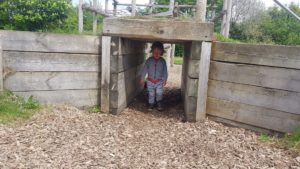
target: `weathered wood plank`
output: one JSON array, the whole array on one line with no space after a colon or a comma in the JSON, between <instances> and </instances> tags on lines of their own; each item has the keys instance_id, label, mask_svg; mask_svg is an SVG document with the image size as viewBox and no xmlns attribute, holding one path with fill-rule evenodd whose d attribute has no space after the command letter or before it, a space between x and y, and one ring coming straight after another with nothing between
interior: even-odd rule
<instances>
[{"instance_id":1,"label":"weathered wood plank","mask_svg":"<svg viewBox=\"0 0 300 169\"><path fill-rule=\"evenodd\" d=\"M0 38L0 91L4 90L3 89L3 85L4 87L3 82L4 77L3 74L3 54L2 45L2 41Z\"/></svg>"},{"instance_id":2,"label":"weathered wood plank","mask_svg":"<svg viewBox=\"0 0 300 169\"><path fill-rule=\"evenodd\" d=\"M236 64L216 62L212 61L211 64L210 75L210 79L231 82L259 86L278 89L286 90L291 91L300 92L300 70L293 69L279 68L265 66L261 66L241 64Z\"/></svg>"},{"instance_id":3,"label":"weathered wood plank","mask_svg":"<svg viewBox=\"0 0 300 169\"><path fill-rule=\"evenodd\" d=\"M245 85L213 80L209 80L208 96L219 99L238 102L255 106L258 106L275 110L287 112L287 113L300 114L300 93L281 90L253 86L249 85Z\"/></svg>"},{"instance_id":4,"label":"weathered wood plank","mask_svg":"<svg viewBox=\"0 0 300 169\"><path fill-rule=\"evenodd\" d=\"M102 56L91 54L93 55L87 54L76 54L54 53L28 52L25 52L3 51L3 64L5 71L13 72L20 71L100 71L101 69L100 58Z\"/></svg>"},{"instance_id":5,"label":"weathered wood plank","mask_svg":"<svg viewBox=\"0 0 300 169\"><path fill-rule=\"evenodd\" d=\"M88 53L97 54L101 53L100 49L101 45L99 36L75 35L69 35L49 33L26 32L24 31L8 31L0 30L0 36L3 42L3 50L18 51L28 51L51 52L74 53Z\"/></svg>"},{"instance_id":6,"label":"weathered wood plank","mask_svg":"<svg viewBox=\"0 0 300 169\"><path fill-rule=\"evenodd\" d=\"M4 88L13 91L27 91L48 90L53 90L76 89L97 89L101 86L98 84L100 80L100 74L97 72L17 72L8 76L4 80Z\"/></svg>"},{"instance_id":7,"label":"weathered wood plank","mask_svg":"<svg viewBox=\"0 0 300 169\"><path fill-rule=\"evenodd\" d=\"M206 113L206 109L207 93L208 87L209 69L210 65L211 47L211 43L207 42L202 42L201 54L201 58L199 68L199 76L197 96L197 100L196 119L198 121L204 121L205 119Z\"/></svg>"},{"instance_id":8,"label":"weathered wood plank","mask_svg":"<svg viewBox=\"0 0 300 169\"><path fill-rule=\"evenodd\" d=\"M99 103L99 90L59 90L57 91L40 91L20 92L13 92L16 94L27 98L31 96L32 96L38 100L42 103L53 104L69 104L71 105L80 107L85 106L89 106L98 105Z\"/></svg>"},{"instance_id":9,"label":"weathered wood plank","mask_svg":"<svg viewBox=\"0 0 300 169\"><path fill-rule=\"evenodd\" d=\"M300 51L300 47L293 46L265 45L253 45L245 44L223 43L218 42L214 44L212 52L212 60L221 61L225 61L239 63L262 65L278 67L282 67L300 69L300 59L299 55Z\"/></svg>"},{"instance_id":10,"label":"weathered wood plank","mask_svg":"<svg viewBox=\"0 0 300 169\"><path fill-rule=\"evenodd\" d=\"M101 75L101 111L104 112L108 113L110 109L109 110L110 104L110 100L109 96L110 88L110 68L111 46L111 37L107 36L102 36L102 54L101 61L102 66Z\"/></svg>"},{"instance_id":11,"label":"weathered wood plank","mask_svg":"<svg viewBox=\"0 0 300 169\"><path fill-rule=\"evenodd\" d=\"M300 115L292 114L280 111L264 108L263 107L253 106L236 102L229 101L212 98L208 98L207 114L227 119L247 124L255 126L273 130L281 132L290 132L294 130L300 126Z\"/></svg>"},{"instance_id":12,"label":"weathered wood plank","mask_svg":"<svg viewBox=\"0 0 300 169\"><path fill-rule=\"evenodd\" d=\"M149 19L145 19L115 18L105 18L103 26L103 34L110 36L117 36L131 38L136 38L148 40L163 40L186 41L192 41L190 40L200 41L204 40L207 41L211 41L213 36L213 23L205 23L188 21L162 20ZM186 29L188 26L188 30Z\"/></svg>"}]
</instances>

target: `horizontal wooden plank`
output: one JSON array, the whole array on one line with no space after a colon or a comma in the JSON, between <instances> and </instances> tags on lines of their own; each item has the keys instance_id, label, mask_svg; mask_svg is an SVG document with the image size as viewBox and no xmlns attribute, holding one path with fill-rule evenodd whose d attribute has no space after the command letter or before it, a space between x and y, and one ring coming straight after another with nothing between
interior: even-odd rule
<instances>
[{"instance_id":1,"label":"horizontal wooden plank","mask_svg":"<svg viewBox=\"0 0 300 169\"><path fill-rule=\"evenodd\" d=\"M117 36L131 38L136 38L148 40L158 40L181 41L192 41L190 40L199 41L211 41L213 36L213 23L204 23L192 21L164 20L151 19L121 18L105 18L103 25L103 35L112 36ZM187 30L186 28L190 28Z\"/></svg>"},{"instance_id":2,"label":"horizontal wooden plank","mask_svg":"<svg viewBox=\"0 0 300 169\"><path fill-rule=\"evenodd\" d=\"M247 124L255 126L273 130L281 132L293 132L296 128L300 127L300 117L299 115L283 112L256 106L253 106L236 102L229 101L212 98L208 97L207 114L227 119Z\"/></svg>"},{"instance_id":3,"label":"horizontal wooden plank","mask_svg":"<svg viewBox=\"0 0 300 169\"><path fill-rule=\"evenodd\" d=\"M9 90L14 91L26 91L47 90L53 90L76 89L95 89L99 88L100 76L99 72L18 72L8 75L4 80L4 87Z\"/></svg>"},{"instance_id":4,"label":"horizontal wooden plank","mask_svg":"<svg viewBox=\"0 0 300 169\"><path fill-rule=\"evenodd\" d=\"M101 71L100 57L102 56L91 54L93 55L87 54L76 54L54 53L28 52L24 52L4 51L3 65L6 72L7 71L13 72L20 71Z\"/></svg>"},{"instance_id":5,"label":"horizontal wooden plank","mask_svg":"<svg viewBox=\"0 0 300 169\"><path fill-rule=\"evenodd\" d=\"M42 103L53 104L67 104L80 107L84 106L88 106L99 105L100 90L61 90L59 91L40 91L20 92L13 92L16 94L27 98L31 96L32 96L38 100Z\"/></svg>"},{"instance_id":6,"label":"horizontal wooden plank","mask_svg":"<svg viewBox=\"0 0 300 169\"><path fill-rule=\"evenodd\" d=\"M27 32L23 31L8 31L0 30L0 36L3 42L3 50L16 51L29 51L48 52L52 52L75 53L89 53L96 54L101 53L101 44L99 36L75 35L58 34L50 33Z\"/></svg>"},{"instance_id":7,"label":"horizontal wooden plank","mask_svg":"<svg viewBox=\"0 0 300 169\"><path fill-rule=\"evenodd\" d=\"M282 67L300 69L300 59L299 55L300 51L300 47L293 46L265 45L254 45L246 44L224 43L218 42L214 44L212 51L212 59L218 61L222 61L240 63L263 65L278 67Z\"/></svg>"},{"instance_id":8,"label":"horizontal wooden plank","mask_svg":"<svg viewBox=\"0 0 300 169\"><path fill-rule=\"evenodd\" d=\"M261 66L241 64L236 64L216 62L212 61L211 64L210 75L210 79L231 82L259 86L271 88L291 91L300 92L300 70L293 69L279 68L265 66Z\"/></svg>"},{"instance_id":9,"label":"horizontal wooden plank","mask_svg":"<svg viewBox=\"0 0 300 169\"><path fill-rule=\"evenodd\" d=\"M300 93L281 90L253 86L247 85L238 84L214 80L210 80L209 83L208 96L219 99L238 102L255 106L258 106L275 110L287 112L287 113L300 114Z\"/></svg>"}]
</instances>

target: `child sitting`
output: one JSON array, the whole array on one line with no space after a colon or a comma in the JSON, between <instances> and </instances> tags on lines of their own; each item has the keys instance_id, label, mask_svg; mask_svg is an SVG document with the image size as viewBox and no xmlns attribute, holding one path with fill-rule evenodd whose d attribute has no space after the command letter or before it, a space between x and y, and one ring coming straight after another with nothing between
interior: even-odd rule
<instances>
[{"instance_id":1,"label":"child sitting","mask_svg":"<svg viewBox=\"0 0 300 169\"><path fill-rule=\"evenodd\" d=\"M149 106L148 110L153 110L156 101L158 110L161 111L163 110L162 104L163 94L163 88L166 84L168 76L166 61L161 56L165 53L164 48L162 43L160 42L154 42L151 47L151 50L152 56L147 59L142 71L141 79L140 84L144 84L145 80L145 76L148 75L147 79L148 99Z\"/></svg>"}]
</instances>

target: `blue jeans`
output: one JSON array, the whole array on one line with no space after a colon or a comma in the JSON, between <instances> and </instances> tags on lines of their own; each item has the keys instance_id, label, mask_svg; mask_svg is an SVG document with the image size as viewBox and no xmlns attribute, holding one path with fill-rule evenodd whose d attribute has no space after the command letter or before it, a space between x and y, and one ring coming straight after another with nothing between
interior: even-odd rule
<instances>
[{"instance_id":1,"label":"blue jeans","mask_svg":"<svg viewBox=\"0 0 300 169\"><path fill-rule=\"evenodd\" d=\"M154 104L156 99L156 102L160 102L163 98L163 82L161 81L157 83L153 83L149 81L147 81L148 95L148 103L150 104Z\"/></svg>"}]
</instances>

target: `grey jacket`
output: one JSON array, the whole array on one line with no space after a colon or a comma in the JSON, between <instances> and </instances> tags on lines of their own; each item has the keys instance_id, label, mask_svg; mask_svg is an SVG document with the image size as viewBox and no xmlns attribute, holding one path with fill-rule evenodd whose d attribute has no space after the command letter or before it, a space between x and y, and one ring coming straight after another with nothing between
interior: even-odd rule
<instances>
[{"instance_id":1,"label":"grey jacket","mask_svg":"<svg viewBox=\"0 0 300 169\"><path fill-rule=\"evenodd\" d=\"M166 63L165 59L161 57L157 60L154 59L154 57L151 57L147 59L145 64L142 70L141 78L142 78L143 80L148 73L148 78L157 79L159 79L165 82L167 81L168 76L168 72Z\"/></svg>"}]
</instances>

